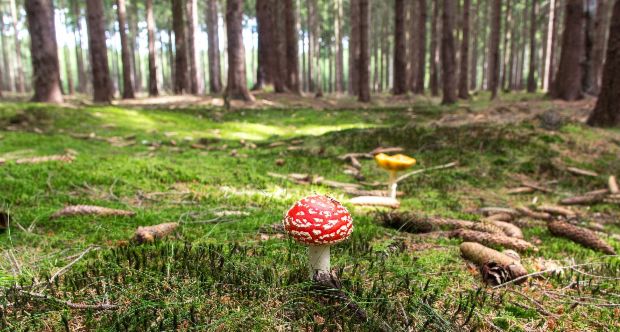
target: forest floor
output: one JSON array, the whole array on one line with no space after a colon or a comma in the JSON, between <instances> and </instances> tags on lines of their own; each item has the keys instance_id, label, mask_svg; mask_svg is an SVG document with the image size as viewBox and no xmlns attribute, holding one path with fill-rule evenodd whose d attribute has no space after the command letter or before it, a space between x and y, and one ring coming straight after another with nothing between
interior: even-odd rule
<instances>
[{"instance_id":1,"label":"forest floor","mask_svg":"<svg viewBox=\"0 0 620 332\"><path fill-rule=\"evenodd\" d=\"M557 202L563 198L606 187L608 175L620 175L620 130L591 129L582 123L593 105L593 99L568 104L516 93L489 104L486 93L453 107L439 106L436 98L376 98L371 105L361 105L349 98L316 99L262 94L256 106L233 104L233 110L225 110L221 99L165 97L97 106L81 100L71 100L61 107L21 102L0 102L0 210L10 214L10 226L0 234L0 330L224 330L441 330L565 330L580 331L620 329L620 260L550 234L543 222L530 220L523 236L540 250L523 252L520 259L530 273L554 267L569 267L545 272L522 284L494 289L484 284L476 267L460 256L458 239L407 233L382 226L375 209L355 207L346 202L352 197L340 189L314 184L301 184L268 175L302 173L337 181L360 184L364 189L381 189L388 176L370 159L361 159L362 183L346 171L347 163L338 158L343 154L397 146L418 160L415 170L458 161L455 167L421 173L399 183L401 210L478 221L481 206L513 207ZM332 247L332 262L348 296L368 313L368 321L360 322L340 303L327 303L309 288L306 248L289 240L272 227L295 201L311 193L327 193L344 203L351 210L356 228L349 240ZM583 226L596 228L603 239L620 251L620 205L608 203L573 208ZM77 216L51 219L53 212L71 204L88 204L135 211L134 217ZM175 234L153 244L137 245L130 241L137 227L168 222L181 223ZM508 189L521 186L524 181L535 182L550 190L509 196ZM63 161L20 163L19 159L54 155L71 156ZM596 176L582 176L566 171L570 166L593 171ZM93 304L95 308L70 308L71 304ZM116 305L115 310L99 310L102 303Z\"/></svg>"}]
</instances>

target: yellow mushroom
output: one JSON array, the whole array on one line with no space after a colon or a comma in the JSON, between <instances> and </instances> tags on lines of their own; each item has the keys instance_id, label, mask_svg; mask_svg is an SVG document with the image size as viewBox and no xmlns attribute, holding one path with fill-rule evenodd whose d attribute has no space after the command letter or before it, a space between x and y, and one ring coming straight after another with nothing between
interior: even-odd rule
<instances>
[{"instance_id":1,"label":"yellow mushroom","mask_svg":"<svg viewBox=\"0 0 620 332\"><path fill-rule=\"evenodd\" d=\"M396 198L396 189L397 185L396 180L396 173L411 167L416 164L416 159L407 156L402 154L397 154L392 156L382 153L375 155L375 160L380 167L389 171L390 175L389 184L390 197Z\"/></svg>"}]
</instances>

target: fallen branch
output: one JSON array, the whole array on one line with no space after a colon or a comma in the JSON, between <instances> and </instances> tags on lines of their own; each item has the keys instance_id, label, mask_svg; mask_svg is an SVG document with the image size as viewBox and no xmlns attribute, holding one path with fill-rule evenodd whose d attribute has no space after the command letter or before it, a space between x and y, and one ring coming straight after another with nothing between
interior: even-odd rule
<instances>
[{"instance_id":1,"label":"fallen branch","mask_svg":"<svg viewBox=\"0 0 620 332\"><path fill-rule=\"evenodd\" d=\"M464 258L473 262L479 267L484 281L493 285L498 285L514 280L528 274L527 272L518 260L481 244L473 242L463 242L460 246L461 253ZM519 281L519 283L524 282L525 278Z\"/></svg>"},{"instance_id":2,"label":"fallen branch","mask_svg":"<svg viewBox=\"0 0 620 332\"><path fill-rule=\"evenodd\" d=\"M574 167L569 167L568 166L567 171L576 175L586 176L595 177L599 176L599 174L595 172L578 168Z\"/></svg>"},{"instance_id":3,"label":"fallen branch","mask_svg":"<svg viewBox=\"0 0 620 332\"><path fill-rule=\"evenodd\" d=\"M175 222L171 223L166 223L150 226L142 227L138 227L133 238L138 244L153 242L158 239L161 239L170 234L180 225Z\"/></svg>"},{"instance_id":4,"label":"fallen branch","mask_svg":"<svg viewBox=\"0 0 620 332\"><path fill-rule=\"evenodd\" d=\"M353 198L349 200L349 203L359 206L375 206L386 207L390 208L395 209L399 208L400 202L394 198L389 197L375 196L359 196Z\"/></svg>"},{"instance_id":5,"label":"fallen branch","mask_svg":"<svg viewBox=\"0 0 620 332\"><path fill-rule=\"evenodd\" d=\"M601 251L607 254L614 255L616 250L596 235L593 231L561 221L553 221L548 224L548 230L554 235L564 237L590 248Z\"/></svg>"},{"instance_id":6,"label":"fallen branch","mask_svg":"<svg viewBox=\"0 0 620 332\"><path fill-rule=\"evenodd\" d=\"M114 209L103 207L87 205L73 205L71 206L67 206L60 210L54 213L50 218L51 219L68 216L94 215L99 216L134 216L135 212L131 211Z\"/></svg>"},{"instance_id":7,"label":"fallen branch","mask_svg":"<svg viewBox=\"0 0 620 332\"><path fill-rule=\"evenodd\" d=\"M536 250L536 247L524 240L507 236L463 229L455 230L451 237L459 237L465 241L476 242L489 246L501 246L519 251Z\"/></svg>"},{"instance_id":8,"label":"fallen branch","mask_svg":"<svg viewBox=\"0 0 620 332\"><path fill-rule=\"evenodd\" d=\"M454 167L458 165L458 162L452 162L447 164L446 164L427 168L414 171L405 174L401 176L396 179L396 183L402 181L411 176L429 171L443 169Z\"/></svg>"}]
</instances>

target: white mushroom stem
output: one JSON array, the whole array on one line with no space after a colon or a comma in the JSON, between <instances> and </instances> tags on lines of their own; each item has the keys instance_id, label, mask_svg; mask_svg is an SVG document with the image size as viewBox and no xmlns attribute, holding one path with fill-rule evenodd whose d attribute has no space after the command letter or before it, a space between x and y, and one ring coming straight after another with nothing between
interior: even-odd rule
<instances>
[{"instance_id":1,"label":"white mushroom stem","mask_svg":"<svg viewBox=\"0 0 620 332\"><path fill-rule=\"evenodd\" d=\"M389 189L390 197L395 199L396 197L397 188L396 173L395 171L390 171L389 184Z\"/></svg>"},{"instance_id":2,"label":"white mushroom stem","mask_svg":"<svg viewBox=\"0 0 620 332\"><path fill-rule=\"evenodd\" d=\"M330 245L309 245L309 258L311 270L311 276L313 276L316 271L321 271L325 272L330 273Z\"/></svg>"}]
</instances>

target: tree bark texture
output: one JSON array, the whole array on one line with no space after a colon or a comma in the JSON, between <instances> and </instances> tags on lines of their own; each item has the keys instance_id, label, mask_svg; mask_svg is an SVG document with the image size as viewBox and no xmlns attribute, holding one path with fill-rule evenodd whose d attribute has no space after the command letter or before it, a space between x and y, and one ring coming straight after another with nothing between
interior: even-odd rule
<instances>
[{"instance_id":1,"label":"tree bark texture","mask_svg":"<svg viewBox=\"0 0 620 332\"><path fill-rule=\"evenodd\" d=\"M131 99L135 98L133 85L132 62L132 56L126 30L126 9L125 0L117 0L117 8L120 38L121 42L121 48L123 80L123 90L122 95L123 99Z\"/></svg>"},{"instance_id":2,"label":"tree bark texture","mask_svg":"<svg viewBox=\"0 0 620 332\"><path fill-rule=\"evenodd\" d=\"M442 29L441 57L443 92L442 104L452 104L457 101L456 86L456 59L454 35L454 31L456 4L453 0L443 0Z\"/></svg>"},{"instance_id":3,"label":"tree bark texture","mask_svg":"<svg viewBox=\"0 0 620 332\"><path fill-rule=\"evenodd\" d=\"M92 81L94 97L94 102L108 103L113 99L113 88L108 63L105 28L105 20L102 0L86 0L86 5L88 33L88 39L92 76Z\"/></svg>"},{"instance_id":4,"label":"tree bark texture","mask_svg":"<svg viewBox=\"0 0 620 332\"><path fill-rule=\"evenodd\" d=\"M173 90L175 94L181 94L190 92L190 89L188 77L188 68L187 45L185 33L184 12L184 0L172 0L172 17L174 34L175 50L176 50L175 57L175 75L174 88Z\"/></svg>"},{"instance_id":5,"label":"tree bark texture","mask_svg":"<svg viewBox=\"0 0 620 332\"><path fill-rule=\"evenodd\" d=\"M207 24L208 42L209 72L209 77L210 91L213 93L218 93L222 91L221 73L218 30L218 0L207 0L206 20Z\"/></svg>"},{"instance_id":6,"label":"tree bark texture","mask_svg":"<svg viewBox=\"0 0 620 332\"><path fill-rule=\"evenodd\" d=\"M226 91L226 97L230 99L240 99L246 101L254 101L253 97L248 91L246 79L245 52L242 33L243 7L243 0L227 0L226 9L226 21L228 48L228 81Z\"/></svg>"},{"instance_id":7,"label":"tree bark texture","mask_svg":"<svg viewBox=\"0 0 620 332\"><path fill-rule=\"evenodd\" d=\"M561 99L569 101L576 100L582 98L582 64L585 48L583 0L567 0L566 2L564 32L563 30L561 53L559 66L555 77L551 95L554 99Z\"/></svg>"}]
</instances>

